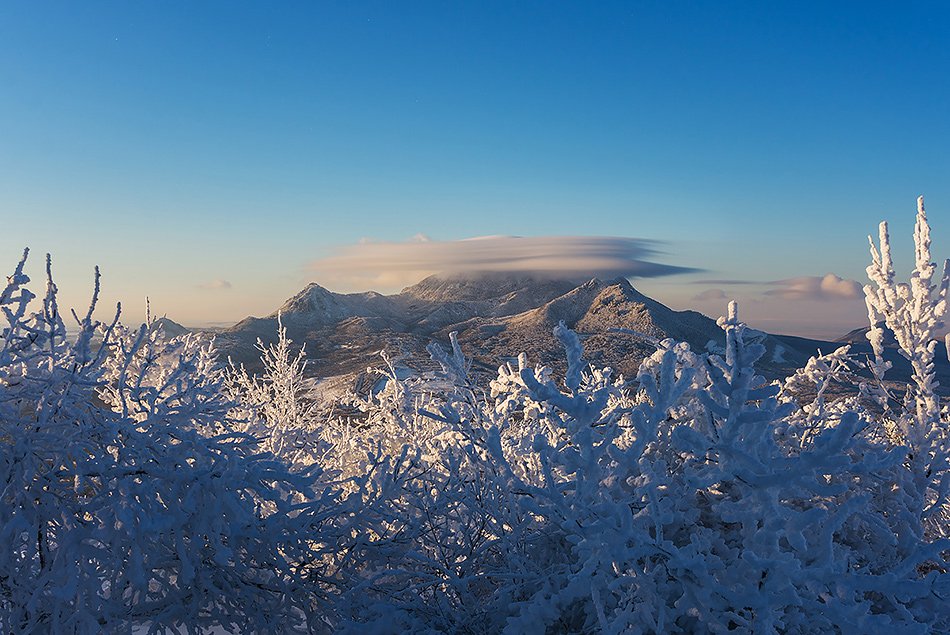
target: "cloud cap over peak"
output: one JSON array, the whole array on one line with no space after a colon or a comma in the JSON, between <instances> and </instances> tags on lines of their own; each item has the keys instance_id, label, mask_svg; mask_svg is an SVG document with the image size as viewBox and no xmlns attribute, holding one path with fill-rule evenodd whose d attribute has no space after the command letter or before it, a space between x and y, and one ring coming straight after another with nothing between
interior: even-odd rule
<instances>
[{"instance_id":1,"label":"cloud cap over peak","mask_svg":"<svg viewBox=\"0 0 950 635\"><path fill-rule=\"evenodd\" d=\"M341 249L337 254L312 262L308 270L320 280L339 286L381 289L397 289L433 274L508 273L536 274L573 279L596 277L654 277L698 271L694 269L659 263L651 260L660 253L657 241L622 237L566 236L519 237L511 236L487 236L458 240L444 241L417 238L404 242L380 242L364 241Z\"/></svg>"}]
</instances>

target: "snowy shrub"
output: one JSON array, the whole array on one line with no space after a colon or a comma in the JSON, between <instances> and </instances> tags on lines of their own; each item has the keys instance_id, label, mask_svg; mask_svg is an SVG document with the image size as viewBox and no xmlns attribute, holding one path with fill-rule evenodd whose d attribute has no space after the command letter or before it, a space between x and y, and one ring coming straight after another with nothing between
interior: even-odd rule
<instances>
[{"instance_id":1,"label":"snowy shrub","mask_svg":"<svg viewBox=\"0 0 950 635\"><path fill-rule=\"evenodd\" d=\"M0 512L0 535L5 546L0 563L0 630L13 633L78 633L127 632L138 623L158 632L177 627L194 633L202 626L221 625L244 632L285 630L317 619L311 584L299 563L313 560L313 548L305 535L320 523L321 494L313 490L313 473L292 473L270 455L260 452L256 440L231 428L227 413L235 406L224 397L222 372L216 368L212 348L191 336L166 340L144 328L133 331L92 320L95 296L74 340L68 340L50 275L40 311L27 313L32 297L21 261L0 297L6 322L0 352L0 476L5 484Z\"/></svg>"},{"instance_id":2,"label":"snowy shrub","mask_svg":"<svg viewBox=\"0 0 950 635\"><path fill-rule=\"evenodd\" d=\"M921 475L943 474L948 458L933 447L947 425L935 407L930 331L911 326L916 316L928 319L940 311L941 291L930 306L918 300L918 313L902 317L924 348L908 409L882 398L886 366L880 354L868 363L871 380L860 378L861 362L845 347L815 358L785 383L768 384L754 369L765 349L753 339L748 343L734 304L720 324L727 335L722 355L692 353L685 344L653 341L658 352L644 361L634 383L612 380L610 370L587 367L577 337L561 324L554 332L564 345L569 368L560 387L546 368L530 368L525 355L501 367L487 397L468 382L465 360L453 336L451 352L429 349L455 388L412 412L418 401L405 399L386 416L399 412L426 438L445 438L446 426L461 444L417 459L417 475L404 482L399 496L407 546L404 560L384 562L375 579L361 589L371 605L356 603L347 623L350 629L386 632L390 624L423 632L754 632L758 633L941 632L949 629L946 541L938 540L946 520L934 521L919 492ZM924 412L929 419L927 467L907 452L906 438L879 434L880 430L918 428ZM830 384L852 384L857 393L830 403L827 398ZM420 411L430 419L428 425L414 416Z\"/></svg>"},{"instance_id":3,"label":"snowy shrub","mask_svg":"<svg viewBox=\"0 0 950 635\"><path fill-rule=\"evenodd\" d=\"M439 372L409 375L388 355L369 394L351 398L359 417L326 416L309 392L303 349L296 355L281 323L274 346L259 344L264 371L256 376L218 364L212 342L191 334L169 339L150 329L94 322L95 296L74 340L67 339L51 277L39 310L31 313L22 260L0 295L6 325L0 345L0 476L5 484L0 515L0 628L5 632L193 632L217 624L235 632L464 633L950 633L948 494L950 487L950 418L933 379L934 335L942 328L950 276L935 283L927 220L920 203L916 228L917 264L909 284L895 282L886 225L873 252L867 298L873 359L863 361L846 346L814 358L785 381L768 383L755 369L765 349L731 305L720 322L726 346L696 353L686 343L642 337L655 348L631 381L586 363L579 337L562 323L554 329L567 361L564 377L529 362L531 350L502 365L487 387L475 380L454 332L447 351L433 342L428 351ZM903 400L894 393L879 323L892 330L914 373Z\"/></svg>"}]
</instances>

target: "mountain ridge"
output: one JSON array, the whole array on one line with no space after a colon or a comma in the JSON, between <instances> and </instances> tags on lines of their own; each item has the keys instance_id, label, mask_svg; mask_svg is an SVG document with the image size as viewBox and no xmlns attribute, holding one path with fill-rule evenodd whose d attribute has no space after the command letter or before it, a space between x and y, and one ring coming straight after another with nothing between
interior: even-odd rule
<instances>
[{"instance_id":1,"label":"mountain ridge","mask_svg":"<svg viewBox=\"0 0 950 635\"><path fill-rule=\"evenodd\" d=\"M699 352L721 348L725 337L713 319L694 311L676 311L639 292L625 277L603 281L595 277L580 283L570 280L520 275L489 274L482 276L431 276L390 296L372 292L345 294L332 292L312 282L265 318L250 317L218 333L218 346L222 354L254 368L258 354L254 346L258 338L266 343L276 340L278 314L293 342L306 345L310 372L319 376L357 374L379 362L378 351L385 349L405 359L405 363L422 369L432 365L424 348L431 341L446 343L450 332L457 331L464 350L472 359L475 367L490 375L502 361L524 351L535 361L558 367L563 364L561 348L551 331L560 320L580 334L591 362L612 367L629 376L635 373L641 361L655 349L648 341L615 330L624 329L658 339L670 337L687 342ZM784 366L805 361L808 356L791 351L770 335L762 335L767 350L763 370L778 377L780 368L769 368L770 358L782 358Z\"/></svg>"}]
</instances>

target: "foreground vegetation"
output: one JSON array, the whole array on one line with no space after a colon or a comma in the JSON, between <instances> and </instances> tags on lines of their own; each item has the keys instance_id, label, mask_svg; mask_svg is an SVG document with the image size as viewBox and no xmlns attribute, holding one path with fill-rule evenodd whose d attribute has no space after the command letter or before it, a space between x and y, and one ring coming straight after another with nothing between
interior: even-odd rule
<instances>
[{"instance_id":1,"label":"foreground vegetation","mask_svg":"<svg viewBox=\"0 0 950 635\"><path fill-rule=\"evenodd\" d=\"M909 283L896 283L885 224L868 272L872 283L866 289L875 359L855 359L846 347L814 359L784 382L768 383L754 372L763 347L747 341L734 303L719 323L727 337L724 356L691 351L687 345L665 339L630 381L586 364L578 337L562 324L555 331L567 355L567 374L560 379L522 355L484 389L475 384L454 336L449 349L429 347L442 372L401 380L390 367L384 388L357 403L365 415L357 421L329 416L306 398L302 354L295 355L283 331L276 346L261 348L266 371L260 377L218 365L212 344L190 335L167 339L159 332L94 321L95 296L86 316L75 316L79 337L67 338L51 274L41 300L29 291L22 260L0 296L5 323L0 347L0 613L0 630L13 633L190 632L217 625L234 632L477 633L917 633L950 632L950 415L933 379L934 336L943 326L950 276L931 264L929 229L921 202L915 235L917 263ZM905 395L887 392L881 321L892 331L914 371ZM853 382L855 395L827 404L825 391L834 382ZM805 404L797 399L804 391L817 396Z\"/></svg>"}]
</instances>

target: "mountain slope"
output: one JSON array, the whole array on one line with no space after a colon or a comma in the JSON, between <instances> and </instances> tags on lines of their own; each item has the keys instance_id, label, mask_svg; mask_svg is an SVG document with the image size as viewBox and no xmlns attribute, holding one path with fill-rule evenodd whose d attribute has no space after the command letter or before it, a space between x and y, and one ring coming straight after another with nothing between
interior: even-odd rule
<instances>
[{"instance_id":1,"label":"mountain slope","mask_svg":"<svg viewBox=\"0 0 950 635\"><path fill-rule=\"evenodd\" d=\"M374 292L351 294L334 293L316 284L311 284L287 301L279 310L264 318L249 317L218 335L218 345L223 354L254 369L258 363L255 345L258 338L267 343L276 339L279 316L293 340L307 345L310 368L317 374L349 373L379 361L378 351L385 349L426 360L425 348L433 333L480 316L507 316L535 307L572 289L574 284L566 281L491 275L475 277L430 277L396 294L386 296Z\"/></svg>"},{"instance_id":2,"label":"mountain slope","mask_svg":"<svg viewBox=\"0 0 950 635\"><path fill-rule=\"evenodd\" d=\"M580 285L570 281L494 274L482 276L430 277L389 297L377 293L337 294L313 283L288 300L281 308L265 318L248 318L217 336L220 351L255 370L259 362L255 344L258 338L266 343L276 340L278 314L294 342L307 345L310 373L321 376L357 374L380 362L379 353L383 349L420 369L430 365L425 347L432 340L447 342L449 333L457 330L465 352L473 358L475 368L490 376L502 361L525 351L533 362L543 362L561 370L563 354L551 331L561 320L580 334L591 363L609 365L631 377L644 357L654 350L649 338L686 340L696 351L717 350L723 346L723 333L712 319L692 311L676 311L638 292L625 278L605 282L594 278ZM761 370L776 377L806 360L808 354L761 332L756 335L768 348ZM624 329L646 335L647 339L615 330Z\"/></svg>"},{"instance_id":3,"label":"mountain slope","mask_svg":"<svg viewBox=\"0 0 950 635\"><path fill-rule=\"evenodd\" d=\"M468 346L476 360L491 365L490 360L512 356L524 350L534 359L559 369L563 363L560 345L551 332L560 320L578 333L584 343L587 356L592 363L611 366L628 376L634 376L643 358L655 350L649 339L661 340L668 338L687 342L696 351L720 350L724 343L723 333L714 320L693 311L676 311L640 293L625 278L607 282L593 279L530 311L504 318L476 318L450 328L460 332L460 340ZM761 366L763 371L778 376L780 370L807 359L807 355L782 345L779 341L763 333L754 332L753 336L761 340L768 350ZM617 330L633 331L646 337ZM446 338L448 328L439 334ZM771 361L780 357L780 362Z\"/></svg>"}]
</instances>

